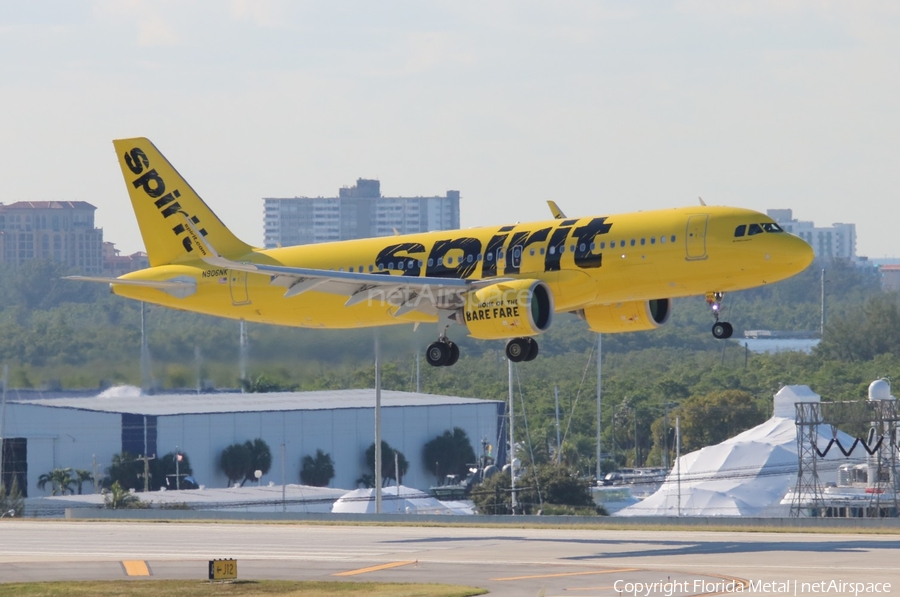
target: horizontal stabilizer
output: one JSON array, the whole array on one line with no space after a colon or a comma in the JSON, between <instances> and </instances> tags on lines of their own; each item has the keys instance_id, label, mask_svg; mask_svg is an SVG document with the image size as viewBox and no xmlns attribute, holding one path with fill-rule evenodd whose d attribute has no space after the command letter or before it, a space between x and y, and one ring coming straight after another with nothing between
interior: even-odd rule
<instances>
[{"instance_id":1,"label":"horizontal stabilizer","mask_svg":"<svg viewBox=\"0 0 900 597\"><path fill-rule=\"evenodd\" d=\"M175 278L167 280L147 280L112 278L73 275L64 277L64 279L99 283L107 283L111 285L118 285L154 288L164 291L179 298L183 298L191 295L196 292L196 281L189 278Z\"/></svg>"}]
</instances>

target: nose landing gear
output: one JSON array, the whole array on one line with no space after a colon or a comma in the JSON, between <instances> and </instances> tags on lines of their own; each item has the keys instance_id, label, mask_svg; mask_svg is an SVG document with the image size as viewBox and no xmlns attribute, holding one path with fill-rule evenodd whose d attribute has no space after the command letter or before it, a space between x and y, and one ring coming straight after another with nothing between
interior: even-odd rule
<instances>
[{"instance_id":1,"label":"nose landing gear","mask_svg":"<svg viewBox=\"0 0 900 597\"><path fill-rule=\"evenodd\" d=\"M725 321L719 321L721 312L721 304L724 297L724 292L711 292L706 294L706 300L713 312L715 320L712 330L713 336L717 339L726 339L731 337L733 333L733 326L729 323Z\"/></svg>"}]
</instances>

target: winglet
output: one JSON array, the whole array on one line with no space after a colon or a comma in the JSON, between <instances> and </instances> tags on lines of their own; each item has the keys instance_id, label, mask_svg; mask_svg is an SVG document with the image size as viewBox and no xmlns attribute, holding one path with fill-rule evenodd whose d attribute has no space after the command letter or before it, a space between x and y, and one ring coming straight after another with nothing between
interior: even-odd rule
<instances>
[{"instance_id":1,"label":"winglet","mask_svg":"<svg viewBox=\"0 0 900 597\"><path fill-rule=\"evenodd\" d=\"M703 206L707 206L707 205L702 198L703 197L698 197L700 205Z\"/></svg>"},{"instance_id":2,"label":"winglet","mask_svg":"<svg viewBox=\"0 0 900 597\"><path fill-rule=\"evenodd\" d=\"M555 202L556 201L548 200L547 203L554 218L557 219L565 219L566 217L565 215Z\"/></svg>"}]
</instances>

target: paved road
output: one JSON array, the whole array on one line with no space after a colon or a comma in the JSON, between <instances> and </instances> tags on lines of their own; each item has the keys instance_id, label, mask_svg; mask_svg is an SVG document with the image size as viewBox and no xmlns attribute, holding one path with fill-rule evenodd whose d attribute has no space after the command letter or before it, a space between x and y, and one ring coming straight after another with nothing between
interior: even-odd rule
<instances>
[{"instance_id":1,"label":"paved road","mask_svg":"<svg viewBox=\"0 0 900 597\"><path fill-rule=\"evenodd\" d=\"M757 595L777 595L796 594L854 594L852 587L812 586L815 582L892 583L891 587L871 585L858 594L900 594L900 536L701 532L611 531L567 529L512 529L281 525L269 524L182 524L45 521L4 521L0 526L0 582L63 579L111 579L148 573L155 578L206 579L208 559L237 558L240 579L311 579L457 583L486 587L496 596L613 595L631 595L636 588L627 583L679 582L678 586L641 588L641 595L688 595L718 593L732 580ZM790 583L765 587L764 582Z\"/></svg>"}]
</instances>

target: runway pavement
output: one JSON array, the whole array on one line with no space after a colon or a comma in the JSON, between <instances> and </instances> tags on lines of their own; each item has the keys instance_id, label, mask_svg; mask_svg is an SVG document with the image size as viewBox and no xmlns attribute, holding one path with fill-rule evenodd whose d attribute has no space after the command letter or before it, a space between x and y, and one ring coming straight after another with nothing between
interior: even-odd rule
<instances>
[{"instance_id":1,"label":"runway pavement","mask_svg":"<svg viewBox=\"0 0 900 597\"><path fill-rule=\"evenodd\" d=\"M3 520L0 526L0 582L75 579L116 579L130 576L206 580L208 559L236 558L241 579L356 580L466 584L488 588L494 596L565 595L681 595L718 594L732 589L759 595L810 594L900 595L900 535L817 535L794 533L765 533L432 527L251 524L142 523Z\"/></svg>"}]
</instances>

